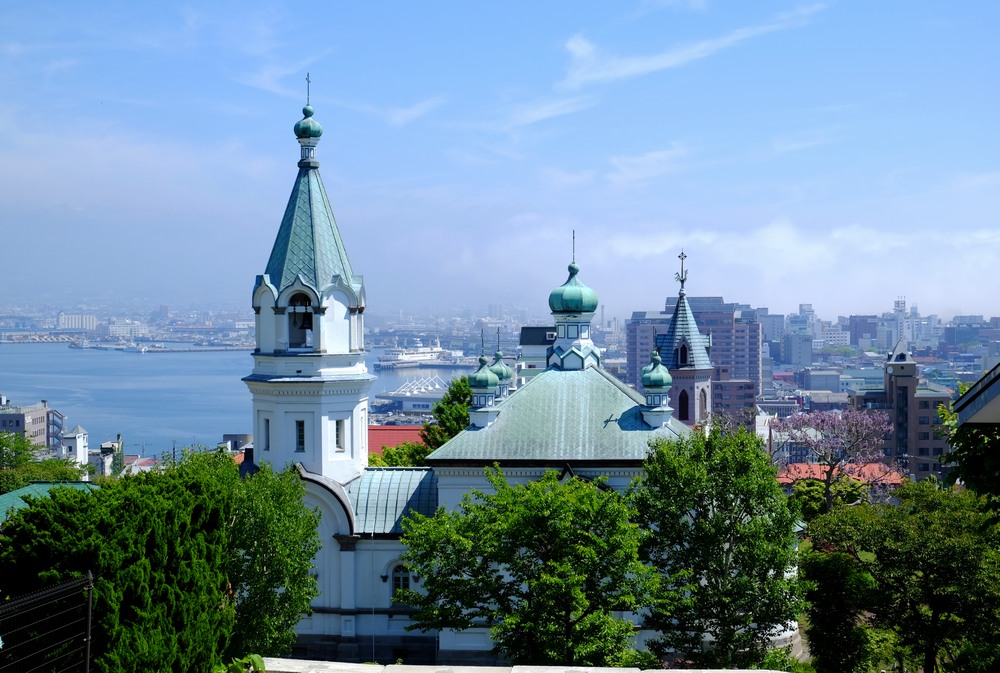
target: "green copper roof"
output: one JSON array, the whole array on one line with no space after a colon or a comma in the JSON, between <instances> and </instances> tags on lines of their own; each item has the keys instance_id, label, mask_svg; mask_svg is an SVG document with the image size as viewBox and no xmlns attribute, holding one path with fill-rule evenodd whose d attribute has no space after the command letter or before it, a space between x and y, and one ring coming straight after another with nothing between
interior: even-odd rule
<instances>
[{"instance_id":1,"label":"green copper roof","mask_svg":"<svg viewBox=\"0 0 1000 673\"><path fill-rule=\"evenodd\" d=\"M581 268L573 261L568 267L569 276L565 283L551 292L549 299L550 310L554 313L591 313L597 310L599 302L596 292L581 282L577 276Z\"/></svg>"},{"instance_id":2,"label":"green copper roof","mask_svg":"<svg viewBox=\"0 0 1000 673\"><path fill-rule=\"evenodd\" d=\"M497 350L495 354L495 358L493 362L490 366L490 370L497 376L499 381L502 382L510 381L513 376L513 372L509 366L503 361L503 353L501 350Z\"/></svg>"},{"instance_id":3,"label":"green copper roof","mask_svg":"<svg viewBox=\"0 0 1000 673\"><path fill-rule=\"evenodd\" d=\"M367 468L361 477L350 482L346 487L355 515L355 534L402 534L402 519L413 510L430 517L438 507L436 475L428 468Z\"/></svg>"},{"instance_id":4,"label":"green copper roof","mask_svg":"<svg viewBox=\"0 0 1000 673\"><path fill-rule=\"evenodd\" d=\"M686 296L682 291L680 295L667 333L655 339L664 364L669 370L684 369L712 369L708 351L710 344L709 337L700 333ZM681 346L684 342L687 346L687 357L686 362L682 360Z\"/></svg>"},{"instance_id":5,"label":"green copper roof","mask_svg":"<svg viewBox=\"0 0 1000 673\"><path fill-rule=\"evenodd\" d=\"M321 137L323 131L322 127L316 120L312 118L314 111L311 106L307 105L303 109L303 119L297 122L293 128L296 137L301 139L306 138L317 138Z\"/></svg>"},{"instance_id":6,"label":"green copper roof","mask_svg":"<svg viewBox=\"0 0 1000 673\"><path fill-rule=\"evenodd\" d=\"M654 429L644 422L640 407L645 405L645 398L600 368L591 367L583 370L564 371L552 368L543 372L498 404L499 416L487 427L466 429L430 455L426 462L432 466L453 463L478 465L503 464L519 464L562 465L568 462L618 463L637 466L647 456L649 438L662 436L673 438L690 431L674 419L664 428Z\"/></svg>"},{"instance_id":7,"label":"green copper roof","mask_svg":"<svg viewBox=\"0 0 1000 673\"><path fill-rule=\"evenodd\" d=\"M346 284L359 292L362 282L361 277L354 275L318 170L312 166L302 166L299 171L289 200L265 272L280 293L300 276L304 282L319 290L331 283L335 276L341 276Z\"/></svg>"},{"instance_id":8,"label":"green copper roof","mask_svg":"<svg viewBox=\"0 0 1000 673\"><path fill-rule=\"evenodd\" d=\"M641 381L643 389L647 390L659 388L669 388L672 382L672 378L666 367L662 365L662 360L659 354L654 350L651 354L651 362L642 371Z\"/></svg>"},{"instance_id":9,"label":"green copper roof","mask_svg":"<svg viewBox=\"0 0 1000 673\"><path fill-rule=\"evenodd\" d=\"M479 358L479 369L468 377L469 389L480 390L494 388L499 384L499 376L488 366L488 360L485 355Z\"/></svg>"}]
</instances>

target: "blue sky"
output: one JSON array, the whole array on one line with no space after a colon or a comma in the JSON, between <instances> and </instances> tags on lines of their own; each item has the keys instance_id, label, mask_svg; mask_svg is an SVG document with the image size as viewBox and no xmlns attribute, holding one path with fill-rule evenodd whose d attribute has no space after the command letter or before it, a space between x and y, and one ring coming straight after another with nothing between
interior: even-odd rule
<instances>
[{"instance_id":1,"label":"blue sky","mask_svg":"<svg viewBox=\"0 0 1000 673\"><path fill-rule=\"evenodd\" d=\"M565 280L574 228L582 279L599 293L608 318L658 308L676 289L677 254L687 251L690 295L716 295L785 313L808 301L822 317L888 310L900 295L926 313L1000 315L1000 151L998 83L1000 4L988 2L809 2L693 0L615 2L403 2L229 3L43 2L0 4L0 206L6 251L0 302L64 303L122 301L249 306L254 275L262 272L295 174L298 148L291 130L305 99L305 74L311 72L313 105L325 131L319 150L324 180L355 269L365 275L370 312L506 303L544 312L548 291Z\"/></svg>"}]
</instances>

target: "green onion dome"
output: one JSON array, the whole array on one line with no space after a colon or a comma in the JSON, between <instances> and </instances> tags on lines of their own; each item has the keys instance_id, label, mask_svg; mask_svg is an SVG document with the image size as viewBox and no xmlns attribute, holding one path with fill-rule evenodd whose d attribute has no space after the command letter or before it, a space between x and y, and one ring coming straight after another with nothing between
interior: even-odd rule
<instances>
[{"instance_id":1,"label":"green onion dome","mask_svg":"<svg viewBox=\"0 0 1000 673\"><path fill-rule=\"evenodd\" d=\"M304 116L303 119L297 122L294 127L294 132L297 138L301 139L312 138L319 138L322 134L323 130L321 125L313 118L314 111L312 107L307 104L302 111Z\"/></svg>"},{"instance_id":2,"label":"green onion dome","mask_svg":"<svg viewBox=\"0 0 1000 673\"><path fill-rule=\"evenodd\" d=\"M505 382L510 381L513 376L513 373L511 369L503 360L503 352L499 350L496 350L494 362L490 365L489 369L497 376L500 382Z\"/></svg>"},{"instance_id":3,"label":"green onion dome","mask_svg":"<svg viewBox=\"0 0 1000 673\"><path fill-rule=\"evenodd\" d=\"M491 369L488 365L488 358L484 355L479 358L479 369L467 378L471 390L495 388L499 383L499 377Z\"/></svg>"},{"instance_id":4,"label":"green onion dome","mask_svg":"<svg viewBox=\"0 0 1000 673\"><path fill-rule=\"evenodd\" d=\"M573 261L568 267L569 277L565 283L551 292L549 298L549 305L552 313L592 313L596 311L599 301L596 292L582 283L577 277L580 267Z\"/></svg>"},{"instance_id":5,"label":"green onion dome","mask_svg":"<svg viewBox=\"0 0 1000 673\"><path fill-rule=\"evenodd\" d=\"M651 354L651 360L650 364L643 368L641 377L642 387L646 390L661 388L668 388L672 382L672 378L667 368L662 364L662 360L659 354L654 350Z\"/></svg>"}]
</instances>

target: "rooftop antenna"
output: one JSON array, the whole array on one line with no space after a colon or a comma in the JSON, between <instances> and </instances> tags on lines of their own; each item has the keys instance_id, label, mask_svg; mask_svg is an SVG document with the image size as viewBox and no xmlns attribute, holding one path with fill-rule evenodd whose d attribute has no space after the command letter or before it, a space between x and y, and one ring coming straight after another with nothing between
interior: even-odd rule
<instances>
[{"instance_id":1,"label":"rooftop antenna","mask_svg":"<svg viewBox=\"0 0 1000 673\"><path fill-rule=\"evenodd\" d=\"M310 105L310 88L311 82L310 75L307 71L306 79L307 87L307 105Z\"/></svg>"}]
</instances>

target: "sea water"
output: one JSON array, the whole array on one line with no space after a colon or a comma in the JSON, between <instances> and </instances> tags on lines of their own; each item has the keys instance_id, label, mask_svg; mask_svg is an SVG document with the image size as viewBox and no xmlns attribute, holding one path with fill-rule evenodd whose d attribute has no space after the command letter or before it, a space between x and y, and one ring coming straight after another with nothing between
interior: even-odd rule
<instances>
[{"instance_id":1,"label":"sea water","mask_svg":"<svg viewBox=\"0 0 1000 673\"><path fill-rule=\"evenodd\" d=\"M46 399L50 406L66 416L65 429L80 425L88 432L91 449L121 433L126 452L154 456L189 446L214 446L228 433L252 433L252 398L241 378L251 373L253 362L250 351L170 352L135 353L92 349L69 349L65 343L37 344L4 343L0 345L0 392L14 405L30 405ZM412 369L376 373L373 366L381 352L375 349L366 358L370 372L378 376L370 391L370 397L396 389L409 379L437 375L446 381L469 372L446 369Z\"/></svg>"}]
</instances>

